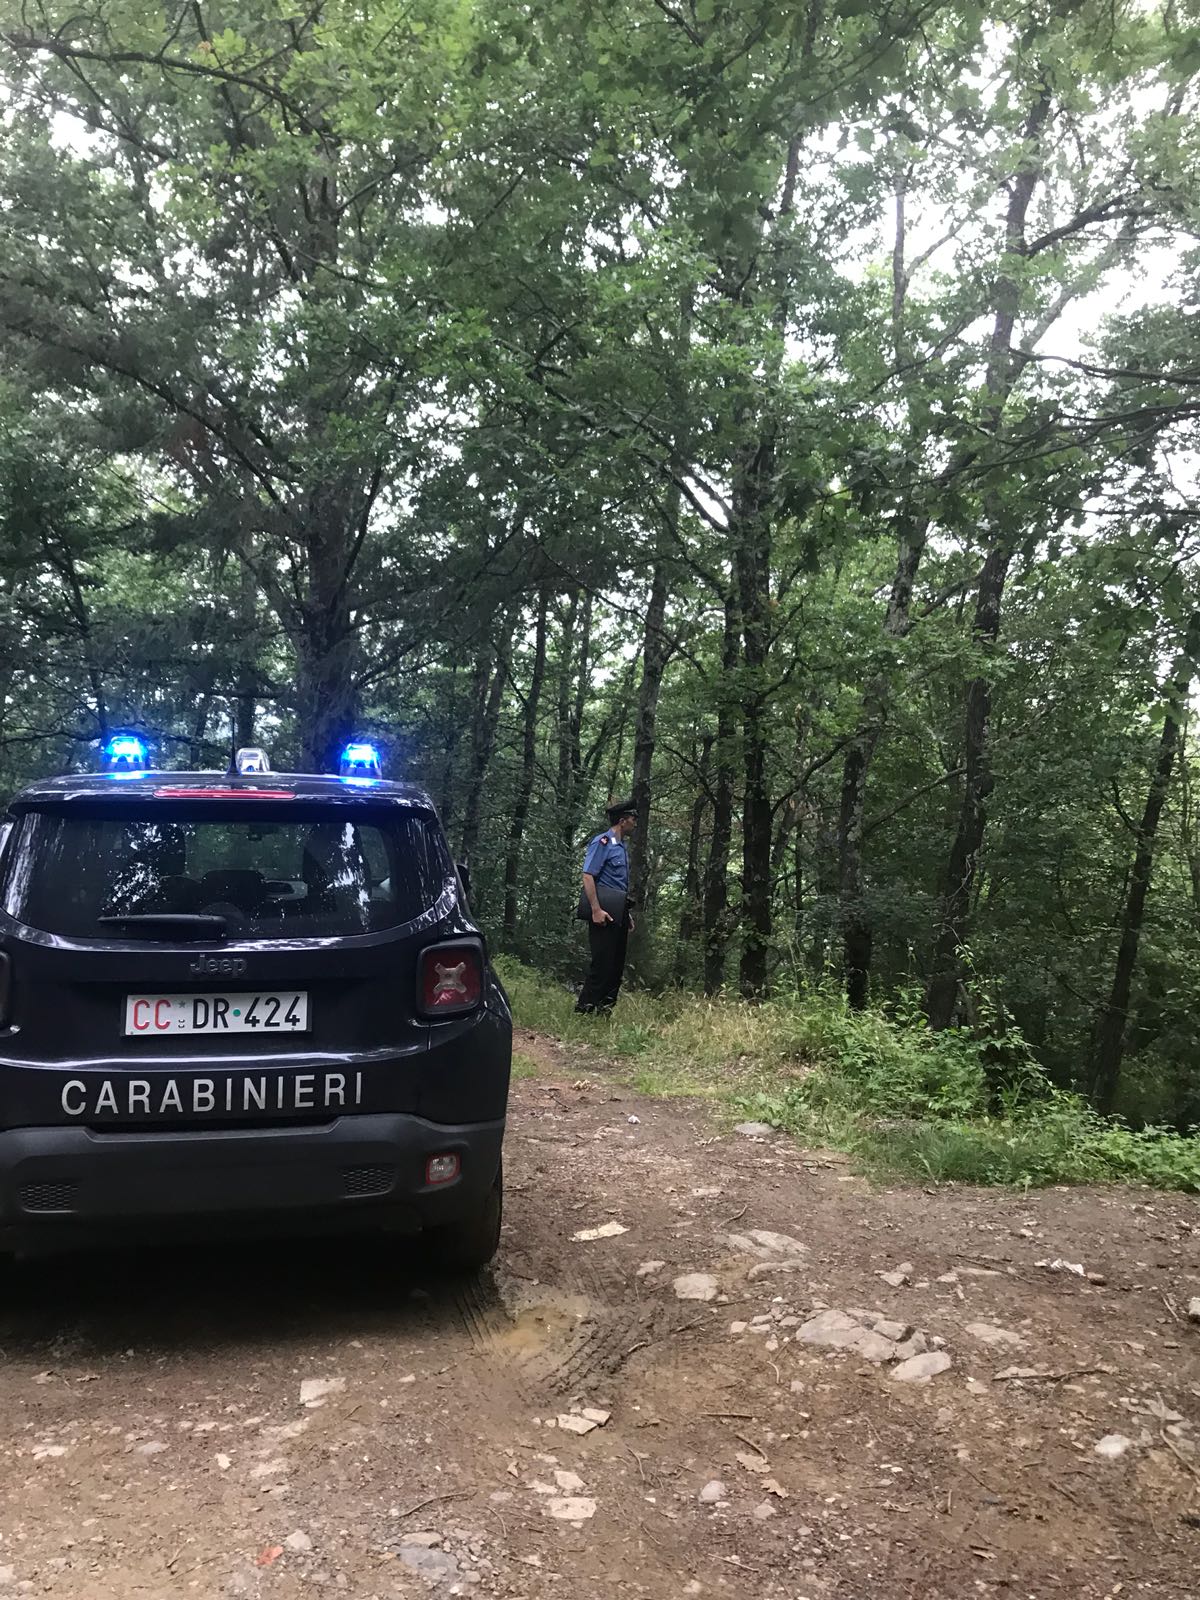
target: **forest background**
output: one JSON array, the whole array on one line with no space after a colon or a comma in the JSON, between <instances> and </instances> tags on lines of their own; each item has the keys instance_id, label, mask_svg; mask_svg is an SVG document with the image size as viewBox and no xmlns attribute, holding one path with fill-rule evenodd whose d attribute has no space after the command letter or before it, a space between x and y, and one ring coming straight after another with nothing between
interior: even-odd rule
<instances>
[{"instance_id":1,"label":"forest background","mask_svg":"<svg viewBox=\"0 0 1200 1600\"><path fill-rule=\"evenodd\" d=\"M882 1109L996 1117L1070 1092L1139 1126L1200 1123L1200 782L1193 690L1200 659L1197 456L1200 415L1200 12L1194 2L855 0L310 0L0 0L0 788L90 765L112 729L139 730L163 767L223 766L235 745L266 744L276 765L326 769L350 735L378 741L389 773L427 786L471 875L478 914L528 991L571 975L581 955L572 920L582 848L611 796L633 792L643 819L631 852L641 915L631 954L643 1034L687 993L736 996L746 1038L758 1003L825 1018L845 1070L877 1073L863 1027L883 1028L927 1087ZM946 1101L951 1044L972 1051L971 1106Z\"/></svg>"}]
</instances>

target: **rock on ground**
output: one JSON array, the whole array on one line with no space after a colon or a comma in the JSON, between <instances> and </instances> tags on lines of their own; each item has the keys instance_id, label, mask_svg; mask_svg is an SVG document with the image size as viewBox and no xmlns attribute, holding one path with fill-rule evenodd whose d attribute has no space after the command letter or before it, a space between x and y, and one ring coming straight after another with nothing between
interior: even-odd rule
<instances>
[{"instance_id":1,"label":"rock on ground","mask_svg":"<svg viewBox=\"0 0 1200 1600\"><path fill-rule=\"evenodd\" d=\"M1133 1440L1126 1436L1118 1433L1103 1436L1094 1447L1094 1453L1106 1459L1116 1459L1124 1455L1133 1445Z\"/></svg>"},{"instance_id":2,"label":"rock on ground","mask_svg":"<svg viewBox=\"0 0 1200 1600\"><path fill-rule=\"evenodd\" d=\"M1022 1348L1026 1347L1026 1340L1020 1335L1012 1331L994 1325L981 1322L973 1322L966 1325L965 1331L971 1336L981 1342L993 1347Z\"/></svg>"},{"instance_id":3,"label":"rock on ground","mask_svg":"<svg viewBox=\"0 0 1200 1600\"><path fill-rule=\"evenodd\" d=\"M716 1297L719 1285L715 1275L701 1273L693 1273L679 1276L674 1280L673 1287L676 1297L681 1300L710 1301Z\"/></svg>"},{"instance_id":4,"label":"rock on ground","mask_svg":"<svg viewBox=\"0 0 1200 1600\"><path fill-rule=\"evenodd\" d=\"M459 1575L458 1563L454 1557L440 1549L406 1543L399 1546L396 1551L397 1558L405 1566L433 1583L455 1582Z\"/></svg>"},{"instance_id":5,"label":"rock on ground","mask_svg":"<svg viewBox=\"0 0 1200 1600\"><path fill-rule=\"evenodd\" d=\"M876 1364L905 1359L924 1353L926 1342L924 1336L906 1325L867 1311L847 1311L831 1309L820 1313L800 1326L795 1335L797 1342L826 1348L850 1351Z\"/></svg>"},{"instance_id":6,"label":"rock on ground","mask_svg":"<svg viewBox=\"0 0 1200 1600\"><path fill-rule=\"evenodd\" d=\"M891 1370L890 1377L896 1381L923 1384L928 1382L934 1377L948 1370L952 1364L950 1356L943 1350L933 1350L912 1356Z\"/></svg>"}]
</instances>

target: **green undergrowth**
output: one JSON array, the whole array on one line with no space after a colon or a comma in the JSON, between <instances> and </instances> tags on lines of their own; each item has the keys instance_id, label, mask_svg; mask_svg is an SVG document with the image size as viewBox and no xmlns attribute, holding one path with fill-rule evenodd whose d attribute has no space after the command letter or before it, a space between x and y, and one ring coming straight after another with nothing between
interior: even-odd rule
<instances>
[{"instance_id":1,"label":"green undergrowth","mask_svg":"<svg viewBox=\"0 0 1200 1600\"><path fill-rule=\"evenodd\" d=\"M765 1121L807 1142L850 1151L869 1169L946 1182L1023 1185L1127 1181L1200 1192L1200 1139L1161 1129L1132 1130L1122 1123L1098 1117L1079 1097L1052 1087L1019 1033L984 1040L963 1031L930 1032L911 1001L883 1011L850 1012L839 995L829 991L784 996L753 1006L727 996L711 1000L685 993L627 993L612 1018L578 1017L573 996L561 984L511 960L499 962L519 1025L567 1041L587 1043L615 1064L625 1080L646 1094L699 1096L714 1101L721 1115Z\"/></svg>"}]
</instances>

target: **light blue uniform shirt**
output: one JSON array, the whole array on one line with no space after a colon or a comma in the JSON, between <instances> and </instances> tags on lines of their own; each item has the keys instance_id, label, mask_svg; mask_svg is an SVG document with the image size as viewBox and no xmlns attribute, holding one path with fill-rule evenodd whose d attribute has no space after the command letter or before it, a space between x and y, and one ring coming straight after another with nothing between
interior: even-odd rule
<instances>
[{"instance_id":1,"label":"light blue uniform shirt","mask_svg":"<svg viewBox=\"0 0 1200 1600\"><path fill-rule=\"evenodd\" d=\"M583 872L593 877L598 887L602 886L627 893L629 881L628 857L624 844L616 834L610 830L595 837L588 846L583 865Z\"/></svg>"}]
</instances>

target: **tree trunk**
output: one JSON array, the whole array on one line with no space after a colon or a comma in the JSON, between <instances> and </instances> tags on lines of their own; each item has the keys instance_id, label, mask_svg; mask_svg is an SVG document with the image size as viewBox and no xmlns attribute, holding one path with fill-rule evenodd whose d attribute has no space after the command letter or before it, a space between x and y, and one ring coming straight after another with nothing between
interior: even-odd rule
<instances>
[{"instance_id":1,"label":"tree trunk","mask_svg":"<svg viewBox=\"0 0 1200 1600\"><path fill-rule=\"evenodd\" d=\"M535 634L534 659L525 705L522 747L522 766L510 820L505 861L503 927L505 942L511 946L515 940L517 921L517 907L520 854L529 812L536 773L537 721L546 663L547 594L544 588L539 595Z\"/></svg>"},{"instance_id":2,"label":"tree trunk","mask_svg":"<svg viewBox=\"0 0 1200 1600\"><path fill-rule=\"evenodd\" d=\"M561 817L570 812L574 774L572 739L572 718L575 681L575 651L574 638L580 603L580 590L576 587L571 591L566 609L562 614L559 641L559 656L556 669L558 765L555 798ZM570 835L566 833L564 841L569 847L571 842Z\"/></svg>"},{"instance_id":3,"label":"tree trunk","mask_svg":"<svg viewBox=\"0 0 1200 1600\"><path fill-rule=\"evenodd\" d=\"M587 781L582 744L582 731L590 682L590 654L593 599L590 592L584 595L578 626L578 642L575 696L571 714L569 733L570 747L570 786L567 804L562 817L562 829L564 844L569 851L575 843L575 834L585 797Z\"/></svg>"},{"instance_id":4,"label":"tree trunk","mask_svg":"<svg viewBox=\"0 0 1200 1600\"><path fill-rule=\"evenodd\" d=\"M356 647L347 618L328 621L316 620L301 642L296 680L296 711L303 762L310 773L338 773L341 752L357 731L357 697L354 682Z\"/></svg>"},{"instance_id":5,"label":"tree trunk","mask_svg":"<svg viewBox=\"0 0 1200 1600\"><path fill-rule=\"evenodd\" d=\"M629 941L629 963L634 972L646 950L649 930L649 877L652 789L652 768L656 742L657 711L663 677L669 656L669 647L664 628L668 587L665 565L660 559L654 566L643 639L641 679L638 694L633 756L632 797L638 812L638 827L633 836L630 852L630 886L633 902L642 910Z\"/></svg>"},{"instance_id":6,"label":"tree trunk","mask_svg":"<svg viewBox=\"0 0 1200 1600\"><path fill-rule=\"evenodd\" d=\"M992 689L989 665L999 638L1004 587L1014 550L999 501L999 491L994 490L985 497L984 520L991 539L980 575L972 631L984 654L984 670L968 684L965 709L965 769L962 805L946 871L940 922L935 941L932 970L926 994L926 1010L933 1029L949 1027L956 1012L973 889L986 829L986 802L994 787L989 744ZM994 288L995 314L988 352L981 429L985 436L996 439L1019 367L1014 359L1013 342L1021 301L1022 277L1009 266L1026 256L1026 218L1041 172L1041 143L1052 105L1051 92L1044 85L1024 121L1024 155L1009 185L1005 227L1005 254Z\"/></svg>"},{"instance_id":7,"label":"tree trunk","mask_svg":"<svg viewBox=\"0 0 1200 1600\"><path fill-rule=\"evenodd\" d=\"M1109 1115L1114 1107L1121 1074L1130 999L1146 905L1152 879L1156 836L1180 743L1181 726L1200 648L1200 612L1190 620L1183 648L1172 673L1158 751L1140 824L1120 924L1121 934L1110 996L1098 1014L1095 1030L1091 1077L1093 1101L1100 1112Z\"/></svg>"},{"instance_id":8,"label":"tree trunk","mask_svg":"<svg viewBox=\"0 0 1200 1600\"><path fill-rule=\"evenodd\" d=\"M457 712L458 664L456 660L452 665L448 694L448 727L440 777L437 807L442 824L447 833L451 832L454 795L455 764L462 726L462 721Z\"/></svg>"},{"instance_id":9,"label":"tree trunk","mask_svg":"<svg viewBox=\"0 0 1200 1600\"><path fill-rule=\"evenodd\" d=\"M242 656L237 665L234 719L234 749L252 747L255 741L257 685L257 663L254 653L254 644L257 638L257 617L256 590L253 574L243 560L237 568L237 610L243 646L250 653Z\"/></svg>"},{"instance_id":10,"label":"tree trunk","mask_svg":"<svg viewBox=\"0 0 1200 1600\"><path fill-rule=\"evenodd\" d=\"M743 646L743 687L741 710L744 793L743 802L742 939L739 984L743 997L756 999L765 993L772 923L772 814L767 767L768 752L766 675L770 648L770 528L767 510L770 501L775 451L772 437L763 438L747 461L735 500L735 516L739 525L735 567Z\"/></svg>"},{"instance_id":11,"label":"tree trunk","mask_svg":"<svg viewBox=\"0 0 1200 1600\"><path fill-rule=\"evenodd\" d=\"M864 690L857 731L843 762L838 837L839 883L839 908L847 998L851 1007L860 1011L867 1005L873 945L873 925L863 897L863 832L869 770L884 726L890 697L890 686L885 662L879 664ZM911 627L911 597L927 537L928 519L913 519L903 514L898 532L896 568L883 627L885 647L904 637Z\"/></svg>"},{"instance_id":12,"label":"tree trunk","mask_svg":"<svg viewBox=\"0 0 1200 1600\"><path fill-rule=\"evenodd\" d=\"M461 859L473 864L481 827L483 794L495 746L511 652L513 627L507 617L501 621L500 636L494 650L494 662L490 661L488 653L481 653L476 671L470 771L464 805L463 823L459 852Z\"/></svg>"},{"instance_id":13,"label":"tree trunk","mask_svg":"<svg viewBox=\"0 0 1200 1600\"><path fill-rule=\"evenodd\" d=\"M718 687L718 715L715 742L715 776L713 788L713 816L703 893L704 960L704 988L707 995L715 994L724 984L726 952L731 931L728 901L728 869L732 830L735 750L735 710L730 683L739 661L739 621L735 592L732 584L724 602L724 626L722 652L722 680Z\"/></svg>"},{"instance_id":14,"label":"tree trunk","mask_svg":"<svg viewBox=\"0 0 1200 1600\"><path fill-rule=\"evenodd\" d=\"M703 738L698 770L699 788L692 805L683 889L683 898L674 970L676 983L682 983L686 975L691 946L701 925L701 896L700 857L703 822L709 802L707 783L714 735L706 733Z\"/></svg>"},{"instance_id":15,"label":"tree trunk","mask_svg":"<svg viewBox=\"0 0 1200 1600\"><path fill-rule=\"evenodd\" d=\"M941 920L935 944L933 966L925 1004L931 1027L939 1030L950 1026L956 1014L961 973L961 953L965 941L973 890L986 828L986 803L995 785L990 762L991 677L986 669L969 683L966 700L964 786L958 825L949 858L943 892ZM997 542L989 552L980 575L973 626L974 638L990 657L999 637L1003 591L1013 551L1005 544Z\"/></svg>"}]
</instances>

